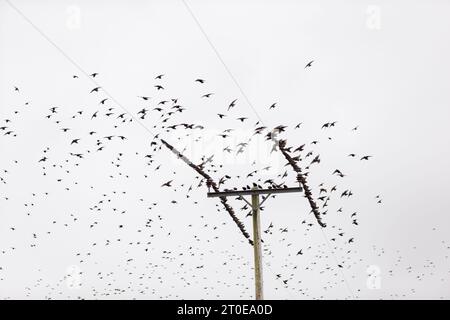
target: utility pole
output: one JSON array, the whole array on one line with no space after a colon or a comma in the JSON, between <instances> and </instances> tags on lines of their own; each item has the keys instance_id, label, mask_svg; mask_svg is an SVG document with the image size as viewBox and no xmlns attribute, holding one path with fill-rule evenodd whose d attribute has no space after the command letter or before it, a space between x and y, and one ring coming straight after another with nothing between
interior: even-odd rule
<instances>
[{"instance_id":1,"label":"utility pole","mask_svg":"<svg viewBox=\"0 0 450 320\"><path fill-rule=\"evenodd\" d=\"M259 194L252 194L252 211L253 227L254 259L255 281L255 294L256 300L263 300L263 285L262 272L263 274L262 265L261 237L260 214ZM257 190L254 187L253 190Z\"/></svg>"},{"instance_id":2,"label":"utility pole","mask_svg":"<svg viewBox=\"0 0 450 320\"><path fill-rule=\"evenodd\" d=\"M255 300L263 300L263 278L262 261L261 238L260 215L260 210L261 206L272 194L281 193L304 192L302 187L286 188L260 189L255 186L253 189L249 190L228 191L218 192L208 192L206 197L216 197L225 198L231 196L237 196L237 198L246 202L252 209L253 231L254 262L255 278ZM259 198L259 194L268 194L260 204ZM251 203L244 198L243 195L251 195Z\"/></svg>"}]
</instances>

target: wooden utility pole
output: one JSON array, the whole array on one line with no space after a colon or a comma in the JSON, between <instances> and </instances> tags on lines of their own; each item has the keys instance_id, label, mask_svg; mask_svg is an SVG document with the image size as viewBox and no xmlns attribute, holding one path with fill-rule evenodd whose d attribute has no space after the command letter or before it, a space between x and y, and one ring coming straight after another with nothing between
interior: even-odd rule
<instances>
[{"instance_id":1,"label":"wooden utility pole","mask_svg":"<svg viewBox=\"0 0 450 320\"><path fill-rule=\"evenodd\" d=\"M200 166L193 163L176 149L164 140L161 139L162 144L164 145L179 158L192 168L204 178L209 191L211 187L215 192L208 192L207 197L219 197L224 207L245 237L254 248L255 274L255 291L257 300L263 299L262 260L261 246L260 211L261 206L272 194L298 192L304 192L310 204L312 210L321 228L327 225L322 222L318 207L312 196L311 190L307 184L306 179L296 161L290 155L286 146L286 140L277 141L280 150L293 168L297 175L297 180L299 183L299 187L289 188L285 186L281 187L276 186L268 189L260 189L256 187L250 190L230 190L220 191L219 187L205 171ZM247 232L243 223L237 217L232 207L227 202L227 197L237 196L237 198L244 201L252 208L253 228L254 243L250 238L252 237ZM243 196L246 195L252 195L252 203L248 202ZM268 194L260 204L259 200L259 194Z\"/></svg>"},{"instance_id":2,"label":"wooden utility pole","mask_svg":"<svg viewBox=\"0 0 450 320\"><path fill-rule=\"evenodd\" d=\"M253 229L254 259L255 281L255 294L256 300L263 300L263 277L262 262L261 239L260 214L259 194L252 194L252 207ZM253 190L257 190L254 187Z\"/></svg>"},{"instance_id":3,"label":"wooden utility pole","mask_svg":"<svg viewBox=\"0 0 450 320\"><path fill-rule=\"evenodd\" d=\"M252 209L253 231L254 262L255 278L255 300L263 300L263 278L262 261L261 238L260 215L260 209L262 204L273 194L297 192L303 192L302 187L284 188L260 189L254 187L253 189L249 190L226 191L218 192L209 192L206 197L223 197L236 196L241 200L245 201ZM244 198L243 195L251 195L252 199L251 203ZM260 204L259 197L260 194L267 194L267 195Z\"/></svg>"}]
</instances>

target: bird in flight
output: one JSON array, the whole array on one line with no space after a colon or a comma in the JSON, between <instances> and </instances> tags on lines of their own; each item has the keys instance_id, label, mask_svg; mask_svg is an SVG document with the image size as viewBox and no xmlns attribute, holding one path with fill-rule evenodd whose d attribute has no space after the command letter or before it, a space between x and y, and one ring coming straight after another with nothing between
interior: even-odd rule
<instances>
[{"instance_id":1,"label":"bird in flight","mask_svg":"<svg viewBox=\"0 0 450 320\"><path fill-rule=\"evenodd\" d=\"M95 92L99 92L99 89L102 87L97 87L93 88L90 92L90 93Z\"/></svg>"},{"instance_id":2,"label":"bird in flight","mask_svg":"<svg viewBox=\"0 0 450 320\"><path fill-rule=\"evenodd\" d=\"M171 184L173 180L171 180L161 185L161 187L168 186L166 187L171 187Z\"/></svg>"},{"instance_id":3,"label":"bird in flight","mask_svg":"<svg viewBox=\"0 0 450 320\"><path fill-rule=\"evenodd\" d=\"M158 90L162 90L165 88L163 86L159 85L155 85L154 87Z\"/></svg>"},{"instance_id":4,"label":"bird in flight","mask_svg":"<svg viewBox=\"0 0 450 320\"><path fill-rule=\"evenodd\" d=\"M163 74L161 74L157 76L156 75L155 79L163 79L161 78L165 75Z\"/></svg>"},{"instance_id":5,"label":"bird in flight","mask_svg":"<svg viewBox=\"0 0 450 320\"><path fill-rule=\"evenodd\" d=\"M373 156L367 155L360 158L362 159L359 160L369 160L370 156L371 157Z\"/></svg>"},{"instance_id":6,"label":"bird in flight","mask_svg":"<svg viewBox=\"0 0 450 320\"><path fill-rule=\"evenodd\" d=\"M228 106L228 110L226 111L230 111L230 109L234 107L236 104L237 99L233 99L235 100L231 101L230 105Z\"/></svg>"},{"instance_id":7,"label":"bird in flight","mask_svg":"<svg viewBox=\"0 0 450 320\"><path fill-rule=\"evenodd\" d=\"M274 103L269 107L269 111L271 109L274 109L276 107L276 103Z\"/></svg>"},{"instance_id":8,"label":"bird in flight","mask_svg":"<svg viewBox=\"0 0 450 320\"><path fill-rule=\"evenodd\" d=\"M205 94L201 97L204 98L208 98L212 96L214 94L212 93L207 93L209 94Z\"/></svg>"},{"instance_id":9,"label":"bird in flight","mask_svg":"<svg viewBox=\"0 0 450 320\"><path fill-rule=\"evenodd\" d=\"M205 81L206 80L200 79L196 79L195 82L198 82L203 84Z\"/></svg>"},{"instance_id":10,"label":"bird in flight","mask_svg":"<svg viewBox=\"0 0 450 320\"><path fill-rule=\"evenodd\" d=\"M99 74L97 73L92 73L90 76L94 78Z\"/></svg>"},{"instance_id":11,"label":"bird in flight","mask_svg":"<svg viewBox=\"0 0 450 320\"><path fill-rule=\"evenodd\" d=\"M91 120L96 117L97 117L98 111L97 111L91 116Z\"/></svg>"},{"instance_id":12,"label":"bird in flight","mask_svg":"<svg viewBox=\"0 0 450 320\"><path fill-rule=\"evenodd\" d=\"M342 177L346 176L339 170L337 169L333 172L333 176L334 174L338 174L338 176Z\"/></svg>"},{"instance_id":13,"label":"bird in flight","mask_svg":"<svg viewBox=\"0 0 450 320\"><path fill-rule=\"evenodd\" d=\"M313 62L315 61L313 60L312 60L306 64L304 68L307 69L305 68L311 67Z\"/></svg>"}]
</instances>

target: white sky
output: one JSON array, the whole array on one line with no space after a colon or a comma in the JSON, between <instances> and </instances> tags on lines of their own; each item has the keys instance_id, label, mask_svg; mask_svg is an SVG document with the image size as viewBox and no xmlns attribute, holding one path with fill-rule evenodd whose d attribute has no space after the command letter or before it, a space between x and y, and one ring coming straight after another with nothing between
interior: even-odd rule
<instances>
[{"instance_id":1,"label":"white sky","mask_svg":"<svg viewBox=\"0 0 450 320\"><path fill-rule=\"evenodd\" d=\"M160 116L154 112L141 123L179 147L193 146L192 156L198 164L202 155L209 156L223 141L215 135L227 128L236 128L236 143L247 139L258 119L266 126L288 125L287 142L295 146L305 143L321 156L322 162L311 169L309 180L316 196L321 182L342 191L349 187L355 195L346 201L335 195L324 218L328 225L323 234L316 223L310 229L302 220L314 223L305 199L293 193L268 200L262 213L262 229L274 222L273 235L265 234L264 271L265 298L277 299L327 298L334 299L449 298L450 203L447 193L450 180L449 152L450 54L450 4L446 1L273 1L187 1L189 6L226 66L222 63L182 1L49 1L0 1L0 125L9 127L0 133L0 175L6 183L0 183L0 298L253 298L252 249L225 212L217 212L218 201L206 198L206 187L194 188L190 199L186 198L187 187L199 184L193 171L163 149L155 155L155 162L148 166L144 156L151 152L152 135L135 121L113 128L123 107L134 115L143 107L154 108L159 101L176 97L187 110L168 123L194 123L204 125L203 140L181 139L154 126ZM256 176L265 179L289 171L286 183L293 186L295 178L280 157L267 158L269 146L261 142L250 148L257 152L237 158L222 158L219 151L214 158L222 160L224 168L212 175L218 180L225 172L245 176L252 170L253 157L261 167L270 161L273 170ZM121 134L128 138L125 143L115 139L101 152L96 152L95 139L87 133L93 129L100 137ZM79 70L100 73L94 80L111 96L105 106L98 106L107 93L88 94L95 84ZM114 106L114 116L90 120L91 113ZM366 284L372 271L380 271L380 288L374 289ZM233 205L250 232L252 220L239 210L244 204L233 200ZM236 106L223 121L215 114L225 113L229 102L238 98ZM243 187L255 180L235 178L228 186ZM349 153L374 156L366 162L346 157ZM336 128L320 130L323 122L337 121ZM84 153L86 158L77 162L68 152ZM330 174L337 168L348 175L341 179ZM175 188L160 188L161 184L173 178ZM50 107L58 107L58 114L46 120ZM358 226L352 225L350 215L357 210ZM136 96L152 96L151 102L145 103ZM250 118L242 124L234 119L241 115ZM103 199L102 211L90 210ZM166 90L155 91L154 84L161 83ZM210 91L216 93L209 99L199 98ZM38 160L47 155L46 170ZM79 145L69 145L74 138L81 138ZM206 79L206 84L194 83L195 78ZM303 69L308 61L315 60L311 68ZM12 129L17 137L2 135ZM144 227L148 219L153 219L151 228ZM63 126L72 129L66 134L60 130ZM154 79L157 74L165 74L161 81ZM312 140L319 140L318 146L309 146ZM281 233L278 229L288 227L289 233ZM303 122L301 129L293 129L298 122ZM80 109L84 115L71 118ZM346 235L337 237L339 227ZM375 203L379 193L383 204ZM276 110L267 108L276 101ZM232 73L242 92L227 71ZM343 214L335 211L344 206Z\"/></svg>"}]
</instances>

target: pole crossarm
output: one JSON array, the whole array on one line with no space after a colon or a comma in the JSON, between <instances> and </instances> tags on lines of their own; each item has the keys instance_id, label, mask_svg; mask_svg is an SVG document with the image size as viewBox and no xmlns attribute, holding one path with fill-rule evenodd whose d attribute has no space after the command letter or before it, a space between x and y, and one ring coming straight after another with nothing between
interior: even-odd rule
<instances>
[{"instance_id":1,"label":"pole crossarm","mask_svg":"<svg viewBox=\"0 0 450 320\"><path fill-rule=\"evenodd\" d=\"M215 192L208 192L206 197L211 198L218 197L225 200L228 197L237 197L237 199L245 201L251 208L253 225L253 240L255 271L255 296L256 300L263 300L263 278L262 255L262 250L261 246L263 242L261 238L260 213L262 204L273 194L303 192L303 187L280 188L260 189L255 186L249 190L233 190L219 191L218 188L214 189ZM259 196L265 194L268 194L261 203ZM243 197L247 195L251 195L251 203Z\"/></svg>"},{"instance_id":2,"label":"pole crossarm","mask_svg":"<svg viewBox=\"0 0 450 320\"><path fill-rule=\"evenodd\" d=\"M268 189L241 190L224 191L216 192L208 192L206 196L210 198L214 197L218 197L241 196L250 195L269 194L286 193L299 192L303 192L303 188L301 187L294 187L290 188Z\"/></svg>"}]
</instances>

